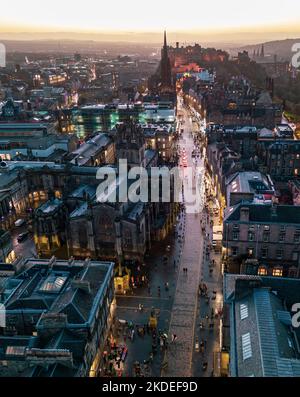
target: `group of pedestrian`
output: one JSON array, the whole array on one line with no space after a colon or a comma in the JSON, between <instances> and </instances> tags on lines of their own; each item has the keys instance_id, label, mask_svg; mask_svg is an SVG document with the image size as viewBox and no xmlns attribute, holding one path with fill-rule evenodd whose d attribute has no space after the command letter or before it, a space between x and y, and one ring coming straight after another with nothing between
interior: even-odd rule
<instances>
[{"instance_id":1,"label":"group of pedestrian","mask_svg":"<svg viewBox=\"0 0 300 397\"><path fill-rule=\"evenodd\" d=\"M188 271L188 268L183 268L183 273L187 275Z\"/></svg>"}]
</instances>

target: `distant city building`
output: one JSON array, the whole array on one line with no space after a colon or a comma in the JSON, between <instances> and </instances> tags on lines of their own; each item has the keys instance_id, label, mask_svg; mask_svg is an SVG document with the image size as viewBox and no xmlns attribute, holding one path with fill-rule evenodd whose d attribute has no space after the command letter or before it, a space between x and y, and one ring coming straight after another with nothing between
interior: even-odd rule
<instances>
[{"instance_id":1,"label":"distant city building","mask_svg":"<svg viewBox=\"0 0 300 397\"><path fill-rule=\"evenodd\" d=\"M48 160L57 160L61 161L61 157L65 154L70 152L76 149L78 141L76 135L66 135L62 136L55 132L55 128L53 124L30 123L0 123L0 158L3 160L31 160L35 159Z\"/></svg>"}]
</instances>

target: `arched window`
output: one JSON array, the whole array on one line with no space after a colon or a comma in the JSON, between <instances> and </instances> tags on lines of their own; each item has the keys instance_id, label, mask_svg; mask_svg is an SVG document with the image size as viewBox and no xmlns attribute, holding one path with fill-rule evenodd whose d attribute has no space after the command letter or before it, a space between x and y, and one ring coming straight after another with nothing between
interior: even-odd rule
<instances>
[{"instance_id":1,"label":"arched window","mask_svg":"<svg viewBox=\"0 0 300 397\"><path fill-rule=\"evenodd\" d=\"M131 231L129 228L124 228L123 233L123 237L124 247L127 248L131 248L133 244L132 240L132 236Z\"/></svg>"},{"instance_id":2,"label":"arched window","mask_svg":"<svg viewBox=\"0 0 300 397\"><path fill-rule=\"evenodd\" d=\"M102 215L99 220L99 226L102 231L107 232L111 232L113 229L113 223L111 219L108 215Z\"/></svg>"},{"instance_id":3,"label":"arched window","mask_svg":"<svg viewBox=\"0 0 300 397\"><path fill-rule=\"evenodd\" d=\"M111 242L114 238L115 231L114 230L114 225L113 221L108 215L104 214L100 216L98 225L97 226L96 234L98 234L100 238L100 240L108 242Z\"/></svg>"}]
</instances>

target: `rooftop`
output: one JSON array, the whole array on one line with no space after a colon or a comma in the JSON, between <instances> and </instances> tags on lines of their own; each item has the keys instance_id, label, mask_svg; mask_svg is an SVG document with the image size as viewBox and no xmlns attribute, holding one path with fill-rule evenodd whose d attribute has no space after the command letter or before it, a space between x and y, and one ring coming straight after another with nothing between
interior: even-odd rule
<instances>
[{"instance_id":1,"label":"rooftop","mask_svg":"<svg viewBox=\"0 0 300 397\"><path fill-rule=\"evenodd\" d=\"M253 194L253 198L256 195L266 194L270 195L274 194L275 190L272 182L269 176L267 176L259 172L252 172L239 172L232 175L228 178L226 182L227 190L227 203L230 204L230 196L233 194L248 193Z\"/></svg>"},{"instance_id":2,"label":"rooftop","mask_svg":"<svg viewBox=\"0 0 300 397\"><path fill-rule=\"evenodd\" d=\"M94 328L97 321L97 310L103 307L105 297L109 297L107 293L111 288L111 281L113 277L114 263L95 261L58 260L54 257L50 260L25 260L23 271L19 274L6 275L0 278L1 300L9 312L10 323L17 327L17 334L9 336L0 335L0 360L6 359L10 365L4 368L0 365L0 376L50 376L66 374L73 377L82 363L89 332L95 332ZM32 335L32 329L25 330L19 327L18 319L22 311L22 317L27 316L33 320L32 327L37 332L36 336ZM21 371L17 374L14 369L16 360ZM72 362L71 367L67 364Z\"/></svg>"},{"instance_id":3,"label":"rooftop","mask_svg":"<svg viewBox=\"0 0 300 397\"><path fill-rule=\"evenodd\" d=\"M283 376L292 377L300 375L300 353L298 348L299 332L292 332L290 308L293 302L298 302L300 297L299 291L300 281L295 279L280 279L272 277L267 277L232 275L225 275L224 284L224 299L230 306L231 362L231 376L250 377L256 376L275 377Z\"/></svg>"},{"instance_id":4,"label":"rooftop","mask_svg":"<svg viewBox=\"0 0 300 397\"><path fill-rule=\"evenodd\" d=\"M258 223L272 223L291 224L296 226L300 225L300 206L282 205L258 204L245 202L247 203L240 203L233 207L230 207L227 211L225 222L240 222L241 209L245 209L249 210L249 222Z\"/></svg>"}]
</instances>

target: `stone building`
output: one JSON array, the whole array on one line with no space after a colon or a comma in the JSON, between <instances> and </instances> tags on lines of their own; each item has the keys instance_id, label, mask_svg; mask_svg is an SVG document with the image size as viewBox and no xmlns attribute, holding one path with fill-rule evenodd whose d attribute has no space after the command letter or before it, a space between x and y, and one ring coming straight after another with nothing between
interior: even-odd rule
<instances>
[{"instance_id":1,"label":"stone building","mask_svg":"<svg viewBox=\"0 0 300 397\"><path fill-rule=\"evenodd\" d=\"M64 208L62 200L55 198L57 199L51 199L37 208L34 215L33 232L34 230L34 239L37 251L39 255L49 255L56 252L66 241L65 230L65 219Z\"/></svg>"},{"instance_id":2,"label":"stone building","mask_svg":"<svg viewBox=\"0 0 300 397\"><path fill-rule=\"evenodd\" d=\"M267 140L260 140L258 143L258 155L260 159L260 163L261 169L266 169L266 172L276 179L281 180L287 181L291 178L296 177L300 175L300 143L296 140L285 139L285 140L278 139L273 141Z\"/></svg>"},{"instance_id":3,"label":"stone building","mask_svg":"<svg viewBox=\"0 0 300 397\"><path fill-rule=\"evenodd\" d=\"M12 240L10 233L6 231L0 229L0 262L8 263L12 263L15 259L15 254L13 249Z\"/></svg>"},{"instance_id":4,"label":"stone building","mask_svg":"<svg viewBox=\"0 0 300 397\"><path fill-rule=\"evenodd\" d=\"M233 207L227 208L223 229L223 242L224 254L229 262L229 272L244 272L253 274L279 276L300 277L300 207L296 206L247 203L242 202Z\"/></svg>"},{"instance_id":5,"label":"stone building","mask_svg":"<svg viewBox=\"0 0 300 397\"><path fill-rule=\"evenodd\" d=\"M54 257L50 260L27 260L22 264L23 270L13 275L2 277L0 303L6 307L6 322L5 327L0 329L0 376L12 377L81 377L96 376L100 368L101 355L109 335L113 318L114 296L113 276L114 264L109 262L74 261L72 258L68 261L58 261Z\"/></svg>"}]
</instances>

